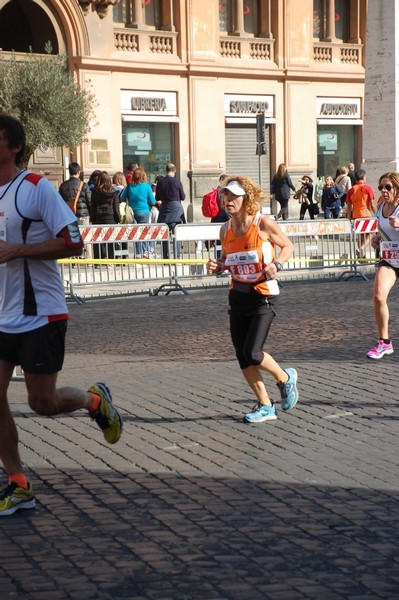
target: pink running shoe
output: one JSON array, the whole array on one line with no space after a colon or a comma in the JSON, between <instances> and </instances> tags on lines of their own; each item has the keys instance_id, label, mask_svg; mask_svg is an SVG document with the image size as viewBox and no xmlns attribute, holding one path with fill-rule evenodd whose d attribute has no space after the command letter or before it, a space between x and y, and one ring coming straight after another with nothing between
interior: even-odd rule
<instances>
[{"instance_id":1,"label":"pink running shoe","mask_svg":"<svg viewBox=\"0 0 399 600\"><path fill-rule=\"evenodd\" d=\"M394 351L392 342L389 342L389 344L386 344L381 338L376 345L377 346L372 347L367 354L368 357L372 359L380 359L386 354L392 354Z\"/></svg>"}]
</instances>

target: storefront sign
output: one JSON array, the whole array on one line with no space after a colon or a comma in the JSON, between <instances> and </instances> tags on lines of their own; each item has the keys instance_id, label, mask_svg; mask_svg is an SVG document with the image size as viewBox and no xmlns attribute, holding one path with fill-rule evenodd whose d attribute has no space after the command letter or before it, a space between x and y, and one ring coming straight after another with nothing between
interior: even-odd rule
<instances>
[{"instance_id":1,"label":"storefront sign","mask_svg":"<svg viewBox=\"0 0 399 600\"><path fill-rule=\"evenodd\" d=\"M257 113L264 112L266 118L272 118L274 115L274 96L234 95L226 94L224 97L225 117L254 117Z\"/></svg>"},{"instance_id":2,"label":"storefront sign","mask_svg":"<svg viewBox=\"0 0 399 600\"><path fill-rule=\"evenodd\" d=\"M361 107L360 98L317 98L316 103L317 117L320 119L326 118L349 119L361 119Z\"/></svg>"},{"instance_id":3,"label":"storefront sign","mask_svg":"<svg viewBox=\"0 0 399 600\"><path fill-rule=\"evenodd\" d=\"M177 116L177 94L173 92L139 91L134 91L122 90L120 98L121 102L121 113L127 115L152 115L173 116Z\"/></svg>"},{"instance_id":4,"label":"storefront sign","mask_svg":"<svg viewBox=\"0 0 399 600\"><path fill-rule=\"evenodd\" d=\"M143 111L160 112L164 112L167 108L167 106L165 98L155 98L131 97L131 109L134 111Z\"/></svg>"}]
</instances>

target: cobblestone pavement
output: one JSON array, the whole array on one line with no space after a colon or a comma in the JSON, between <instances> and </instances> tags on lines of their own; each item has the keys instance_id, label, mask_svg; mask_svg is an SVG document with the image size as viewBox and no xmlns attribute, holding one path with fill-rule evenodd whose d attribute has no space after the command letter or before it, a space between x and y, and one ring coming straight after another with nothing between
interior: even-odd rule
<instances>
[{"instance_id":1,"label":"cobblestone pavement","mask_svg":"<svg viewBox=\"0 0 399 600\"><path fill-rule=\"evenodd\" d=\"M115 447L104 444L100 433L84 412L49 419L32 414L26 404L24 383L12 382L9 394L19 429L22 455L37 494L38 508L0 520L0 598L24 600L102 599L168 600L399 599L398 388L397 353L378 361L366 360L365 353L376 339L371 300L373 283L351 278L346 282L285 283L278 318L273 324L268 347L283 366L295 366L299 373L300 400L296 408L272 423L252 426L242 424L242 416L254 403L235 361L229 337L225 289L194 291L188 296L175 293L168 296L92 300L81 306L72 303L65 367L58 382L85 387L98 380L107 382L126 419L123 438ZM399 341L398 288L391 295L392 338ZM275 395L274 383L265 377Z\"/></svg>"}]
</instances>

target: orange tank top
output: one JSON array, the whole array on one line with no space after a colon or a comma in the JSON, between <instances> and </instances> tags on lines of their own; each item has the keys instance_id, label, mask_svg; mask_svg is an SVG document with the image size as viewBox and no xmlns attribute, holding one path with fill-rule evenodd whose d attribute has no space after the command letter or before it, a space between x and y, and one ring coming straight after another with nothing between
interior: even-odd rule
<instances>
[{"instance_id":1,"label":"orange tank top","mask_svg":"<svg viewBox=\"0 0 399 600\"><path fill-rule=\"evenodd\" d=\"M263 266L268 263L273 261L274 257L274 245L269 241L265 241L260 237L259 224L262 215L258 212L255 216L246 234L239 237L235 235L232 229L232 221L230 220L224 224L225 232L223 243L223 248L226 255L225 264L225 268L229 270L234 281L251 285L259 293L263 295L279 295L279 289L277 280L266 280L263 270Z\"/></svg>"}]
</instances>

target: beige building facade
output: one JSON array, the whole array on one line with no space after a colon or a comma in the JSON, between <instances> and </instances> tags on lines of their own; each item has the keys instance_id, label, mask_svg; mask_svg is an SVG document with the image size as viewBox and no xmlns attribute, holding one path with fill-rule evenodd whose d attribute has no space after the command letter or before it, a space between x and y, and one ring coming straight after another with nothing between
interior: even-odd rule
<instances>
[{"instance_id":1,"label":"beige building facade","mask_svg":"<svg viewBox=\"0 0 399 600\"><path fill-rule=\"evenodd\" d=\"M97 98L96 117L91 126L88 142L70 153L59 149L41 149L35 153L32 168L45 173L57 185L64 175L66 161L71 157L81 163L87 176L96 168L113 172L125 169L128 162L136 162L145 168L150 182L163 171L167 162L174 161L187 194L186 209L188 220L201 220L201 196L215 185L221 173L249 175L260 182L265 192L269 194L271 179L279 164L285 163L295 185L305 173L313 176L335 175L336 168L350 162L361 164L365 70L366 0L134 0L0 0L0 45L3 51L26 52L30 45L35 53L42 52L46 41L51 40L54 51L68 53L69 65L83 87L89 89ZM257 155L257 113L264 114L264 155Z\"/></svg>"}]
</instances>

